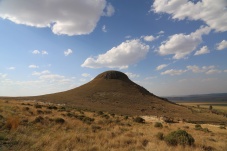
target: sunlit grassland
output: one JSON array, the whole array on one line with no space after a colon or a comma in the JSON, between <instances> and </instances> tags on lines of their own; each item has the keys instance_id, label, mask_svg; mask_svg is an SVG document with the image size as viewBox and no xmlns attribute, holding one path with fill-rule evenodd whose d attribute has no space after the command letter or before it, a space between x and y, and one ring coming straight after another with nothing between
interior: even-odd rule
<instances>
[{"instance_id":1,"label":"sunlit grassland","mask_svg":"<svg viewBox=\"0 0 227 151\"><path fill-rule=\"evenodd\" d=\"M53 104L45 104L40 102L22 101L8 101L0 100L0 150L45 151L65 151L63 150L71 151L75 150L82 151L106 151L110 150L117 151L122 150L131 151L135 150L160 151L183 151L181 150L190 151L210 150L227 151L227 130L225 129L225 125L217 125L201 124L202 128L201 130L196 130L194 124L184 122L178 123L167 123L160 121L163 126L161 127L156 127L157 123L153 122L138 123L133 120L137 117L131 116L121 115L106 113L108 112L82 110L72 107ZM180 145L174 146L167 145L165 141L157 137L157 133L163 133L164 137L171 132L181 129L185 130L195 138L195 144L192 146L184 146Z\"/></svg>"}]
</instances>

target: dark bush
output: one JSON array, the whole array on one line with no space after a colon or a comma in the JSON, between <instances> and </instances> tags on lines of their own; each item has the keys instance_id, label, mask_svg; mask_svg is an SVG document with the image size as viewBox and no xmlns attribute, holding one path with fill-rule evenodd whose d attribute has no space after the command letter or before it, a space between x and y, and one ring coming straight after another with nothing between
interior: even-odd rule
<instances>
[{"instance_id":1,"label":"dark bush","mask_svg":"<svg viewBox=\"0 0 227 151\"><path fill-rule=\"evenodd\" d=\"M44 120L45 119L41 116L39 116L35 118L34 123L42 123Z\"/></svg>"},{"instance_id":2,"label":"dark bush","mask_svg":"<svg viewBox=\"0 0 227 151\"><path fill-rule=\"evenodd\" d=\"M92 125L91 127L93 132L97 132L96 131L101 129L101 127L100 126Z\"/></svg>"},{"instance_id":3,"label":"dark bush","mask_svg":"<svg viewBox=\"0 0 227 151\"><path fill-rule=\"evenodd\" d=\"M174 146L179 145L184 145L182 146L188 145L190 146L194 144L195 141L193 137L185 131L183 130L176 130L178 131L174 131L168 134L164 139L167 144L170 145Z\"/></svg>"},{"instance_id":4,"label":"dark bush","mask_svg":"<svg viewBox=\"0 0 227 151\"><path fill-rule=\"evenodd\" d=\"M136 117L134 120L134 122L141 123L145 123L145 120L144 119L140 117Z\"/></svg>"},{"instance_id":5,"label":"dark bush","mask_svg":"<svg viewBox=\"0 0 227 151\"><path fill-rule=\"evenodd\" d=\"M42 106L38 104L35 104L34 107L37 108L42 108Z\"/></svg>"},{"instance_id":6,"label":"dark bush","mask_svg":"<svg viewBox=\"0 0 227 151\"><path fill-rule=\"evenodd\" d=\"M58 108L55 106L49 106L46 108L51 109L57 110Z\"/></svg>"},{"instance_id":7,"label":"dark bush","mask_svg":"<svg viewBox=\"0 0 227 151\"><path fill-rule=\"evenodd\" d=\"M37 110L37 114L43 114L45 113L41 110Z\"/></svg>"},{"instance_id":8,"label":"dark bush","mask_svg":"<svg viewBox=\"0 0 227 151\"><path fill-rule=\"evenodd\" d=\"M65 123L65 120L62 118L56 118L55 121L56 123L61 124Z\"/></svg>"},{"instance_id":9,"label":"dark bush","mask_svg":"<svg viewBox=\"0 0 227 151\"><path fill-rule=\"evenodd\" d=\"M99 115L103 115L104 113L102 111L98 111L97 115L98 114Z\"/></svg>"},{"instance_id":10,"label":"dark bush","mask_svg":"<svg viewBox=\"0 0 227 151\"><path fill-rule=\"evenodd\" d=\"M163 127L162 123L158 122L156 122L154 126L154 127L163 128Z\"/></svg>"},{"instance_id":11,"label":"dark bush","mask_svg":"<svg viewBox=\"0 0 227 151\"><path fill-rule=\"evenodd\" d=\"M164 138L164 134L162 132L158 132L156 135L156 138L159 140L163 140Z\"/></svg>"}]
</instances>

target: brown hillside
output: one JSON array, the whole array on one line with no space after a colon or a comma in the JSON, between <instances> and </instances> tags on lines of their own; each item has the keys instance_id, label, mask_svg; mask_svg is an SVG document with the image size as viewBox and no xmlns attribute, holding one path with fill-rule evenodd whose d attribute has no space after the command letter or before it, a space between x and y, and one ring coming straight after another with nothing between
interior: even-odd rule
<instances>
[{"instance_id":1,"label":"brown hillside","mask_svg":"<svg viewBox=\"0 0 227 151\"><path fill-rule=\"evenodd\" d=\"M68 105L73 105L79 108L84 109L88 109L98 111L106 111L112 113L127 115L151 115L164 116L171 117L175 119L185 119L189 121L209 121L213 122L218 120L220 121L224 120L220 116L205 117L201 114L196 114L191 110L185 107L177 105L165 99L156 96L148 91L144 88L131 81L124 73L117 71L108 71L100 74L90 82L79 87L68 91L52 94L35 97L31 98L42 101L46 101L56 103L62 103Z\"/></svg>"}]
</instances>

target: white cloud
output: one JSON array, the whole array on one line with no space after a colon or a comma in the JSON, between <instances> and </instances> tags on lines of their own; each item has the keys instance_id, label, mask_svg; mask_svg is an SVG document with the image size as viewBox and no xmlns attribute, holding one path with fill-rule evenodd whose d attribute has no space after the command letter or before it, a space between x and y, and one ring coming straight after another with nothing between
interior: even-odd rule
<instances>
[{"instance_id":1,"label":"white cloud","mask_svg":"<svg viewBox=\"0 0 227 151\"><path fill-rule=\"evenodd\" d=\"M151 35L149 36L143 36L141 37L145 40L144 41L150 42L156 39L155 38L155 37Z\"/></svg>"},{"instance_id":2,"label":"white cloud","mask_svg":"<svg viewBox=\"0 0 227 151\"><path fill-rule=\"evenodd\" d=\"M48 53L48 52L44 50L40 51L38 50L34 50L32 53L36 55L38 54L47 55Z\"/></svg>"},{"instance_id":3,"label":"white cloud","mask_svg":"<svg viewBox=\"0 0 227 151\"><path fill-rule=\"evenodd\" d=\"M109 17L113 15L115 11L114 7L110 4L112 3L108 3L102 15L105 16L109 16Z\"/></svg>"},{"instance_id":4,"label":"white cloud","mask_svg":"<svg viewBox=\"0 0 227 151\"><path fill-rule=\"evenodd\" d=\"M222 50L227 48L227 41L225 40L221 41L221 42L217 44L217 48L215 49L219 50Z\"/></svg>"},{"instance_id":5,"label":"white cloud","mask_svg":"<svg viewBox=\"0 0 227 151\"><path fill-rule=\"evenodd\" d=\"M48 52L44 50L43 49L41 54L43 55L47 55L48 53Z\"/></svg>"},{"instance_id":6,"label":"white cloud","mask_svg":"<svg viewBox=\"0 0 227 151\"><path fill-rule=\"evenodd\" d=\"M9 67L8 70L15 70L17 68L13 67Z\"/></svg>"},{"instance_id":7,"label":"white cloud","mask_svg":"<svg viewBox=\"0 0 227 151\"><path fill-rule=\"evenodd\" d=\"M169 65L167 64L162 64L158 66L157 65L156 70L161 70Z\"/></svg>"},{"instance_id":8,"label":"white cloud","mask_svg":"<svg viewBox=\"0 0 227 151\"><path fill-rule=\"evenodd\" d=\"M107 26L103 25L102 30L103 32L107 32L106 27Z\"/></svg>"},{"instance_id":9,"label":"white cloud","mask_svg":"<svg viewBox=\"0 0 227 151\"><path fill-rule=\"evenodd\" d=\"M124 73L130 78L136 78L140 77L140 75L128 72Z\"/></svg>"},{"instance_id":10,"label":"white cloud","mask_svg":"<svg viewBox=\"0 0 227 151\"><path fill-rule=\"evenodd\" d=\"M49 74L51 72L47 70L45 70L41 72L37 72L35 71L31 74L34 76L38 76L46 74Z\"/></svg>"},{"instance_id":11,"label":"white cloud","mask_svg":"<svg viewBox=\"0 0 227 151\"><path fill-rule=\"evenodd\" d=\"M134 64L141 60L145 57L149 50L149 45L146 45L143 43L138 39L133 39L135 40L128 40L122 43L116 47L114 47L106 52L105 54L101 54L96 57L91 57L87 58L81 66L83 67L96 68L108 67L109 68L119 68L121 69L128 68L129 65Z\"/></svg>"},{"instance_id":12,"label":"white cloud","mask_svg":"<svg viewBox=\"0 0 227 151\"><path fill-rule=\"evenodd\" d=\"M67 56L73 53L74 52L70 49L69 49L65 51L64 50L64 55Z\"/></svg>"},{"instance_id":13,"label":"white cloud","mask_svg":"<svg viewBox=\"0 0 227 151\"><path fill-rule=\"evenodd\" d=\"M174 54L173 59L180 59L184 58L196 49L198 45L202 42L202 35L207 34L209 33L211 29L208 27L202 27L194 32L193 32L188 35L182 34L175 34L171 36L170 36L168 40L163 42L159 48L158 53L161 55L167 55Z\"/></svg>"},{"instance_id":14,"label":"white cloud","mask_svg":"<svg viewBox=\"0 0 227 151\"><path fill-rule=\"evenodd\" d=\"M40 54L40 51L39 50L35 50L31 53L36 54Z\"/></svg>"},{"instance_id":15,"label":"white cloud","mask_svg":"<svg viewBox=\"0 0 227 151\"><path fill-rule=\"evenodd\" d=\"M171 14L173 19L177 19L181 20L185 19L194 20L200 20L204 21L207 25L219 32L223 32L227 31L227 13L226 9L227 5L227 1L225 0L203 0L196 2L198 3L193 3L192 1L186 0L155 0L152 7L153 11L157 13L166 13Z\"/></svg>"},{"instance_id":16,"label":"white cloud","mask_svg":"<svg viewBox=\"0 0 227 151\"><path fill-rule=\"evenodd\" d=\"M210 52L207 46L203 46L200 50L196 51L194 55L201 55L206 54Z\"/></svg>"},{"instance_id":17,"label":"white cloud","mask_svg":"<svg viewBox=\"0 0 227 151\"><path fill-rule=\"evenodd\" d=\"M27 67L32 68L39 68L39 66L35 65L30 65Z\"/></svg>"},{"instance_id":18,"label":"white cloud","mask_svg":"<svg viewBox=\"0 0 227 151\"><path fill-rule=\"evenodd\" d=\"M0 73L0 78L6 78L7 76L7 74L4 74Z\"/></svg>"},{"instance_id":19,"label":"white cloud","mask_svg":"<svg viewBox=\"0 0 227 151\"><path fill-rule=\"evenodd\" d=\"M1 18L10 20L15 23L19 24L23 24L28 26L39 27L49 27L55 35L56 34L60 35L64 34L72 36L73 35L79 35L88 34L92 32L95 28L101 16L112 16L114 13L114 8L109 2L107 5L106 0L74 0L76 1L70 0L51 0L53 1L47 0L42 0L34 1L22 0L18 1L12 0L0 0L0 16Z\"/></svg>"},{"instance_id":20,"label":"white cloud","mask_svg":"<svg viewBox=\"0 0 227 151\"><path fill-rule=\"evenodd\" d=\"M66 77L56 74L44 74L46 75L41 75L39 78L43 80L47 80L56 81L58 79L63 79Z\"/></svg>"},{"instance_id":21,"label":"white cloud","mask_svg":"<svg viewBox=\"0 0 227 151\"><path fill-rule=\"evenodd\" d=\"M130 35L125 36L126 39L129 39L133 36Z\"/></svg>"},{"instance_id":22,"label":"white cloud","mask_svg":"<svg viewBox=\"0 0 227 151\"><path fill-rule=\"evenodd\" d=\"M206 74L212 74L221 73L221 71L216 69L211 69L207 71Z\"/></svg>"},{"instance_id":23,"label":"white cloud","mask_svg":"<svg viewBox=\"0 0 227 151\"><path fill-rule=\"evenodd\" d=\"M156 76L149 76L151 77L146 77L145 80L157 79L156 78L158 77Z\"/></svg>"},{"instance_id":24,"label":"white cloud","mask_svg":"<svg viewBox=\"0 0 227 151\"><path fill-rule=\"evenodd\" d=\"M165 32L161 30L161 31L157 33L160 35L161 35L165 33Z\"/></svg>"},{"instance_id":25,"label":"white cloud","mask_svg":"<svg viewBox=\"0 0 227 151\"><path fill-rule=\"evenodd\" d=\"M201 68L195 65L191 66L187 66L187 68L188 70L193 72L194 73L203 73L210 74L221 73L221 70L216 69L216 66L213 65L209 66L205 66L201 67Z\"/></svg>"},{"instance_id":26,"label":"white cloud","mask_svg":"<svg viewBox=\"0 0 227 151\"><path fill-rule=\"evenodd\" d=\"M83 73L82 76L85 77L90 77L91 75L87 73Z\"/></svg>"},{"instance_id":27,"label":"white cloud","mask_svg":"<svg viewBox=\"0 0 227 151\"><path fill-rule=\"evenodd\" d=\"M161 75L169 75L173 76L176 75L180 75L186 72L188 70L179 70L169 69L171 70L167 70L161 73Z\"/></svg>"}]
</instances>

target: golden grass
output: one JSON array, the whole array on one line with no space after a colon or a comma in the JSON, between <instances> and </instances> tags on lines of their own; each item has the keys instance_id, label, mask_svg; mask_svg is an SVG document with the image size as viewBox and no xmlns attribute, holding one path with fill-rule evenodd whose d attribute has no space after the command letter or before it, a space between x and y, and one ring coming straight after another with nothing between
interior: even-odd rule
<instances>
[{"instance_id":1,"label":"golden grass","mask_svg":"<svg viewBox=\"0 0 227 151\"><path fill-rule=\"evenodd\" d=\"M0 119L0 135L4 135L5 139L0 139L0 150L4 150L41 151L91 151L120 151L118 150L125 151L139 150L152 151L200 151L211 147L216 150L221 151L227 151L227 129L221 129L217 126L206 124L200 125L204 128L208 128L211 132L207 132L195 130L195 124L187 123L175 123L171 124L167 123L162 123L164 128L157 128L153 125L156 123L148 123L142 124L133 122L133 117L125 118L125 116L118 115L112 116L105 112L102 115L97 112L81 111L73 108L65 107L65 109L60 106L54 105L59 109L48 109L48 105L43 104L41 108L35 108L35 102L26 102L10 101L7 103L1 100L0 101L0 115L4 118ZM180 129L185 130L195 138L195 146L169 146L163 141L159 140L156 136L158 132L162 132L164 136L172 131ZM56 123L54 119L63 118L66 123ZM89 123L81 118L88 117L95 120ZM12 127L11 130L7 127L7 123L11 123ZM44 112L37 112L38 109Z\"/></svg>"},{"instance_id":2,"label":"golden grass","mask_svg":"<svg viewBox=\"0 0 227 151\"><path fill-rule=\"evenodd\" d=\"M226 112L227 114L227 103L220 103L211 102L207 103L177 103L181 105L192 106L196 107L199 106L200 108L204 108L209 109L209 106L212 105L213 109L219 110L223 112ZM224 106L221 104L226 104Z\"/></svg>"}]
</instances>

